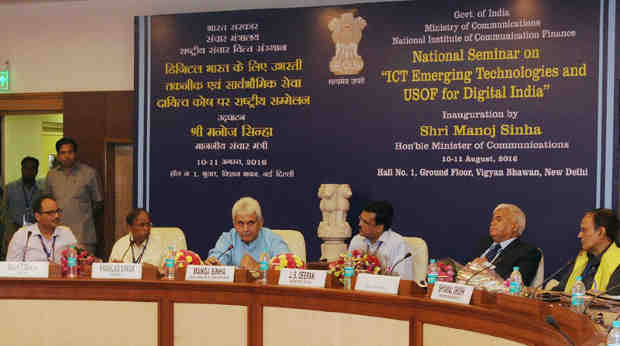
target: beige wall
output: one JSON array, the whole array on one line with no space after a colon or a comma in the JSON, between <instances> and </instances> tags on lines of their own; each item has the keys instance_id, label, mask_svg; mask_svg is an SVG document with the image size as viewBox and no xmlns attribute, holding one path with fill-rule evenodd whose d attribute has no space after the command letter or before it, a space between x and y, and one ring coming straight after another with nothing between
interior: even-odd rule
<instances>
[{"instance_id":1,"label":"beige wall","mask_svg":"<svg viewBox=\"0 0 620 346\"><path fill-rule=\"evenodd\" d=\"M120 345L127 346L158 346L157 329L157 303L153 302L94 301L84 300L15 300L1 299L0 304L0 309L6 312L11 311L0 316L0 323L2 334L0 345L43 346L81 346L85 345L94 346Z\"/></svg>"},{"instance_id":2,"label":"beige wall","mask_svg":"<svg viewBox=\"0 0 620 346\"><path fill-rule=\"evenodd\" d=\"M23 157L28 156L36 157L40 162L39 173L38 178L44 178L49 170L48 159L48 153L55 153L55 142L62 137L62 133L42 133L42 121L62 122L63 118L62 114L48 114L46 115L19 115L13 116L9 115L4 118L3 143L2 147L4 152L3 154L5 161L5 171L2 175L4 178L5 183L21 178L21 168L20 164Z\"/></svg>"},{"instance_id":3,"label":"beige wall","mask_svg":"<svg viewBox=\"0 0 620 346\"><path fill-rule=\"evenodd\" d=\"M68 1L51 0L20 3L0 2L0 21L2 28L0 39L0 61L10 60L11 93L38 92L133 90L134 16L191 12L202 12L257 8L276 8L300 6L321 6L335 4L370 2L357 0L310 0L302 2L291 0L219 0L209 1L187 0L140 0Z\"/></svg>"}]
</instances>

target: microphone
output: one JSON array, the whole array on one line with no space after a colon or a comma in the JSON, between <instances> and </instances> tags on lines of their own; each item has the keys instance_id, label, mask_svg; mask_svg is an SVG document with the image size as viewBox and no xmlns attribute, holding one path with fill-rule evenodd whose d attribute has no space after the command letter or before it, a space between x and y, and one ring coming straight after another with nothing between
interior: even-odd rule
<instances>
[{"instance_id":1,"label":"microphone","mask_svg":"<svg viewBox=\"0 0 620 346\"><path fill-rule=\"evenodd\" d=\"M228 248L217 257L216 259L219 263L220 258L225 254L229 252L229 251L233 249L234 246L231 244Z\"/></svg>"},{"instance_id":2,"label":"microphone","mask_svg":"<svg viewBox=\"0 0 620 346\"><path fill-rule=\"evenodd\" d=\"M545 321L556 329L571 345L576 346L575 342L561 329L555 320L551 315L547 315L545 318Z\"/></svg>"},{"instance_id":3,"label":"microphone","mask_svg":"<svg viewBox=\"0 0 620 346\"><path fill-rule=\"evenodd\" d=\"M394 270L397 266L399 264L405 260L412 256L411 252L408 252L405 256L396 262L390 269L388 273L389 274L391 275L392 274Z\"/></svg>"},{"instance_id":4,"label":"microphone","mask_svg":"<svg viewBox=\"0 0 620 346\"><path fill-rule=\"evenodd\" d=\"M612 288L607 288L606 290L599 293L595 294L584 309L583 313L586 314L586 313L591 306L593 304L594 300L607 293L615 289L620 288L620 284L618 284L611 287Z\"/></svg>"},{"instance_id":5,"label":"microphone","mask_svg":"<svg viewBox=\"0 0 620 346\"><path fill-rule=\"evenodd\" d=\"M127 248L124 252L120 260L122 263L124 260L124 259L131 247L135 242L134 240L130 238L128 247Z\"/></svg>"},{"instance_id":6,"label":"microphone","mask_svg":"<svg viewBox=\"0 0 620 346\"><path fill-rule=\"evenodd\" d=\"M32 231L28 231L27 236L26 242L24 247L23 254L22 262L25 262L26 260L26 256L27 250L28 248L29 240L32 234Z\"/></svg>"},{"instance_id":7,"label":"microphone","mask_svg":"<svg viewBox=\"0 0 620 346\"><path fill-rule=\"evenodd\" d=\"M535 292L543 286L549 281L564 270L573 263L576 259L576 257L570 260L559 269L545 279L538 285L533 288L529 295L529 298L534 298L535 296Z\"/></svg>"},{"instance_id":8,"label":"microphone","mask_svg":"<svg viewBox=\"0 0 620 346\"><path fill-rule=\"evenodd\" d=\"M475 277L479 274L490 269L491 268L496 264L502 262L503 258L502 256L497 256L489 265L480 270L476 272L468 279L466 281L464 284L466 285Z\"/></svg>"}]
</instances>

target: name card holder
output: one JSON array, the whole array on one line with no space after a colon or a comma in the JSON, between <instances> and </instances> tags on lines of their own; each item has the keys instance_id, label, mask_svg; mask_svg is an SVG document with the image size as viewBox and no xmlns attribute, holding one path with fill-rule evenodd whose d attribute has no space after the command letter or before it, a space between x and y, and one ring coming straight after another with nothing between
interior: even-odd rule
<instances>
[{"instance_id":1,"label":"name card holder","mask_svg":"<svg viewBox=\"0 0 620 346\"><path fill-rule=\"evenodd\" d=\"M196 265L188 265L185 274L185 281L200 281L223 282L234 282L235 276L235 266L218 266Z\"/></svg>"},{"instance_id":2,"label":"name card holder","mask_svg":"<svg viewBox=\"0 0 620 346\"><path fill-rule=\"evenodd\" d=\"M327 275L327 271L319 270L295 269L291 269L285 268L280 271L278 283L279 285L296 286L316 288L325 288Z\"/></svg>"},{"instance_id":3,"label":"name card holder","mask_svg":"<svg viewBox=\"0 0 620 346\"><path fill-rule=\"evenodd\" d=\"M91 278L96 279L121 279L138 280L142 279L142 264L124 263L93 263L92 266Z\"/></svg>"},{"instance_id":4,"label":"name card holder","mask_svg":"<svg viewBox=\"0 0 620 346\"><path fill-rule=\"evenodd\" d=\"M48 278L49 272L49 262L0 262L0 277L25 278Z\"/></svg>"},{"instance_id":5,"label":"name card holder","mask_svg":"<svg viewBox=\"0 0 620 346\"><path fill-rule=\"evenodd\" d=\"M437 281L433 286L431 297L431 299L445 301L462 304L470 305L471 298L473 293L474 287L466 285L448 282L443 282Z\"/></svg>"},{"instance_id":6,"label":"name card holder","mask_svg":"<svg viewBox=\"0 0 620 346\"><path fill-rule=\"evenodd\" d=\"M400 280L400 276L391 276L379 275L364 273L358 273L355 285L355 291L363 291L396 295L398 292Z\"/></svg>"}]
</instances>

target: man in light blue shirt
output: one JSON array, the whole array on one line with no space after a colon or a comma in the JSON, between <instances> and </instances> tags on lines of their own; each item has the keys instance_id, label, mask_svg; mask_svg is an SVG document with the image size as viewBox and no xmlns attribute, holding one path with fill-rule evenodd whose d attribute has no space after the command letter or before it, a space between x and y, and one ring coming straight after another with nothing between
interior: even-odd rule
<instances>
[{"instance_id":1,"label":"man in light blue shirt","mask_svg":"<svg viewBox=\"0 0 620 346\"><path fill-rule=\"evenodd\" d=\"M209 256L204 262L209 265L232 265L248 269L255 270L259 270L259 263L261 254L266 253L270 259L277 255L290 252L288 246L280 236L272 232L270 229L263 227L264 222L260 205L256 200L250 197L243 197L233 205L232 214L234 228L222 234L216 243L215 247L209 251Z\"/></svg>"},{"instance_id":2,"label":"man in light blue shirt","mask_svg":"<svg viewBox=\"0 0 620 346\"><path fill-rule=\"evenodd\" d=\"M58 206L55 200L49 196L44 195L36 199L33 203L34 216L37 223L20 228L13 236L9 245L6 260L9 261L44 261L60 263L63 250L72 245L76 245L76 239L70 229L65 226L60 225L62 211Z\"/></svg>"},{"instance_id":3,"label":"man in light blue shirt","mask_svg":"<svg viewBox=\"0 0 620 346\"><path fill-rule=\"evenodd\" d=\"M391 229L393 214L393 207L388 201L379 201L370 204L364 208L359 218L360 233L353 237L349 246L349 251L358 250L376 255L379 260L381 265L385 272L397 274L403 279L408 280L413 280L413 275L412 252L406 240L400 235Z\"/></svg>"}]
</instances>

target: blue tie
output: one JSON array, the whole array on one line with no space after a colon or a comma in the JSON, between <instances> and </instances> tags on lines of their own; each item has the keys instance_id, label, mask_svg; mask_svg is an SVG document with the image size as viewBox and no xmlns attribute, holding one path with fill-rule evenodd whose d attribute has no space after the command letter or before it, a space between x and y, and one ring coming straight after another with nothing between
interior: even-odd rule
<instances>
[{"instance_id":1,"label":"blue tie","mask_svg":"<svg viewBox=\"0 0 620 346\"><path fill-rule=\"evenodd\" d=\"M489 262L492 262L493 260L496 256L501 248L501 246L499 243L495 243L490 249L485 256Z\"/></svg>"}]
</instances>

